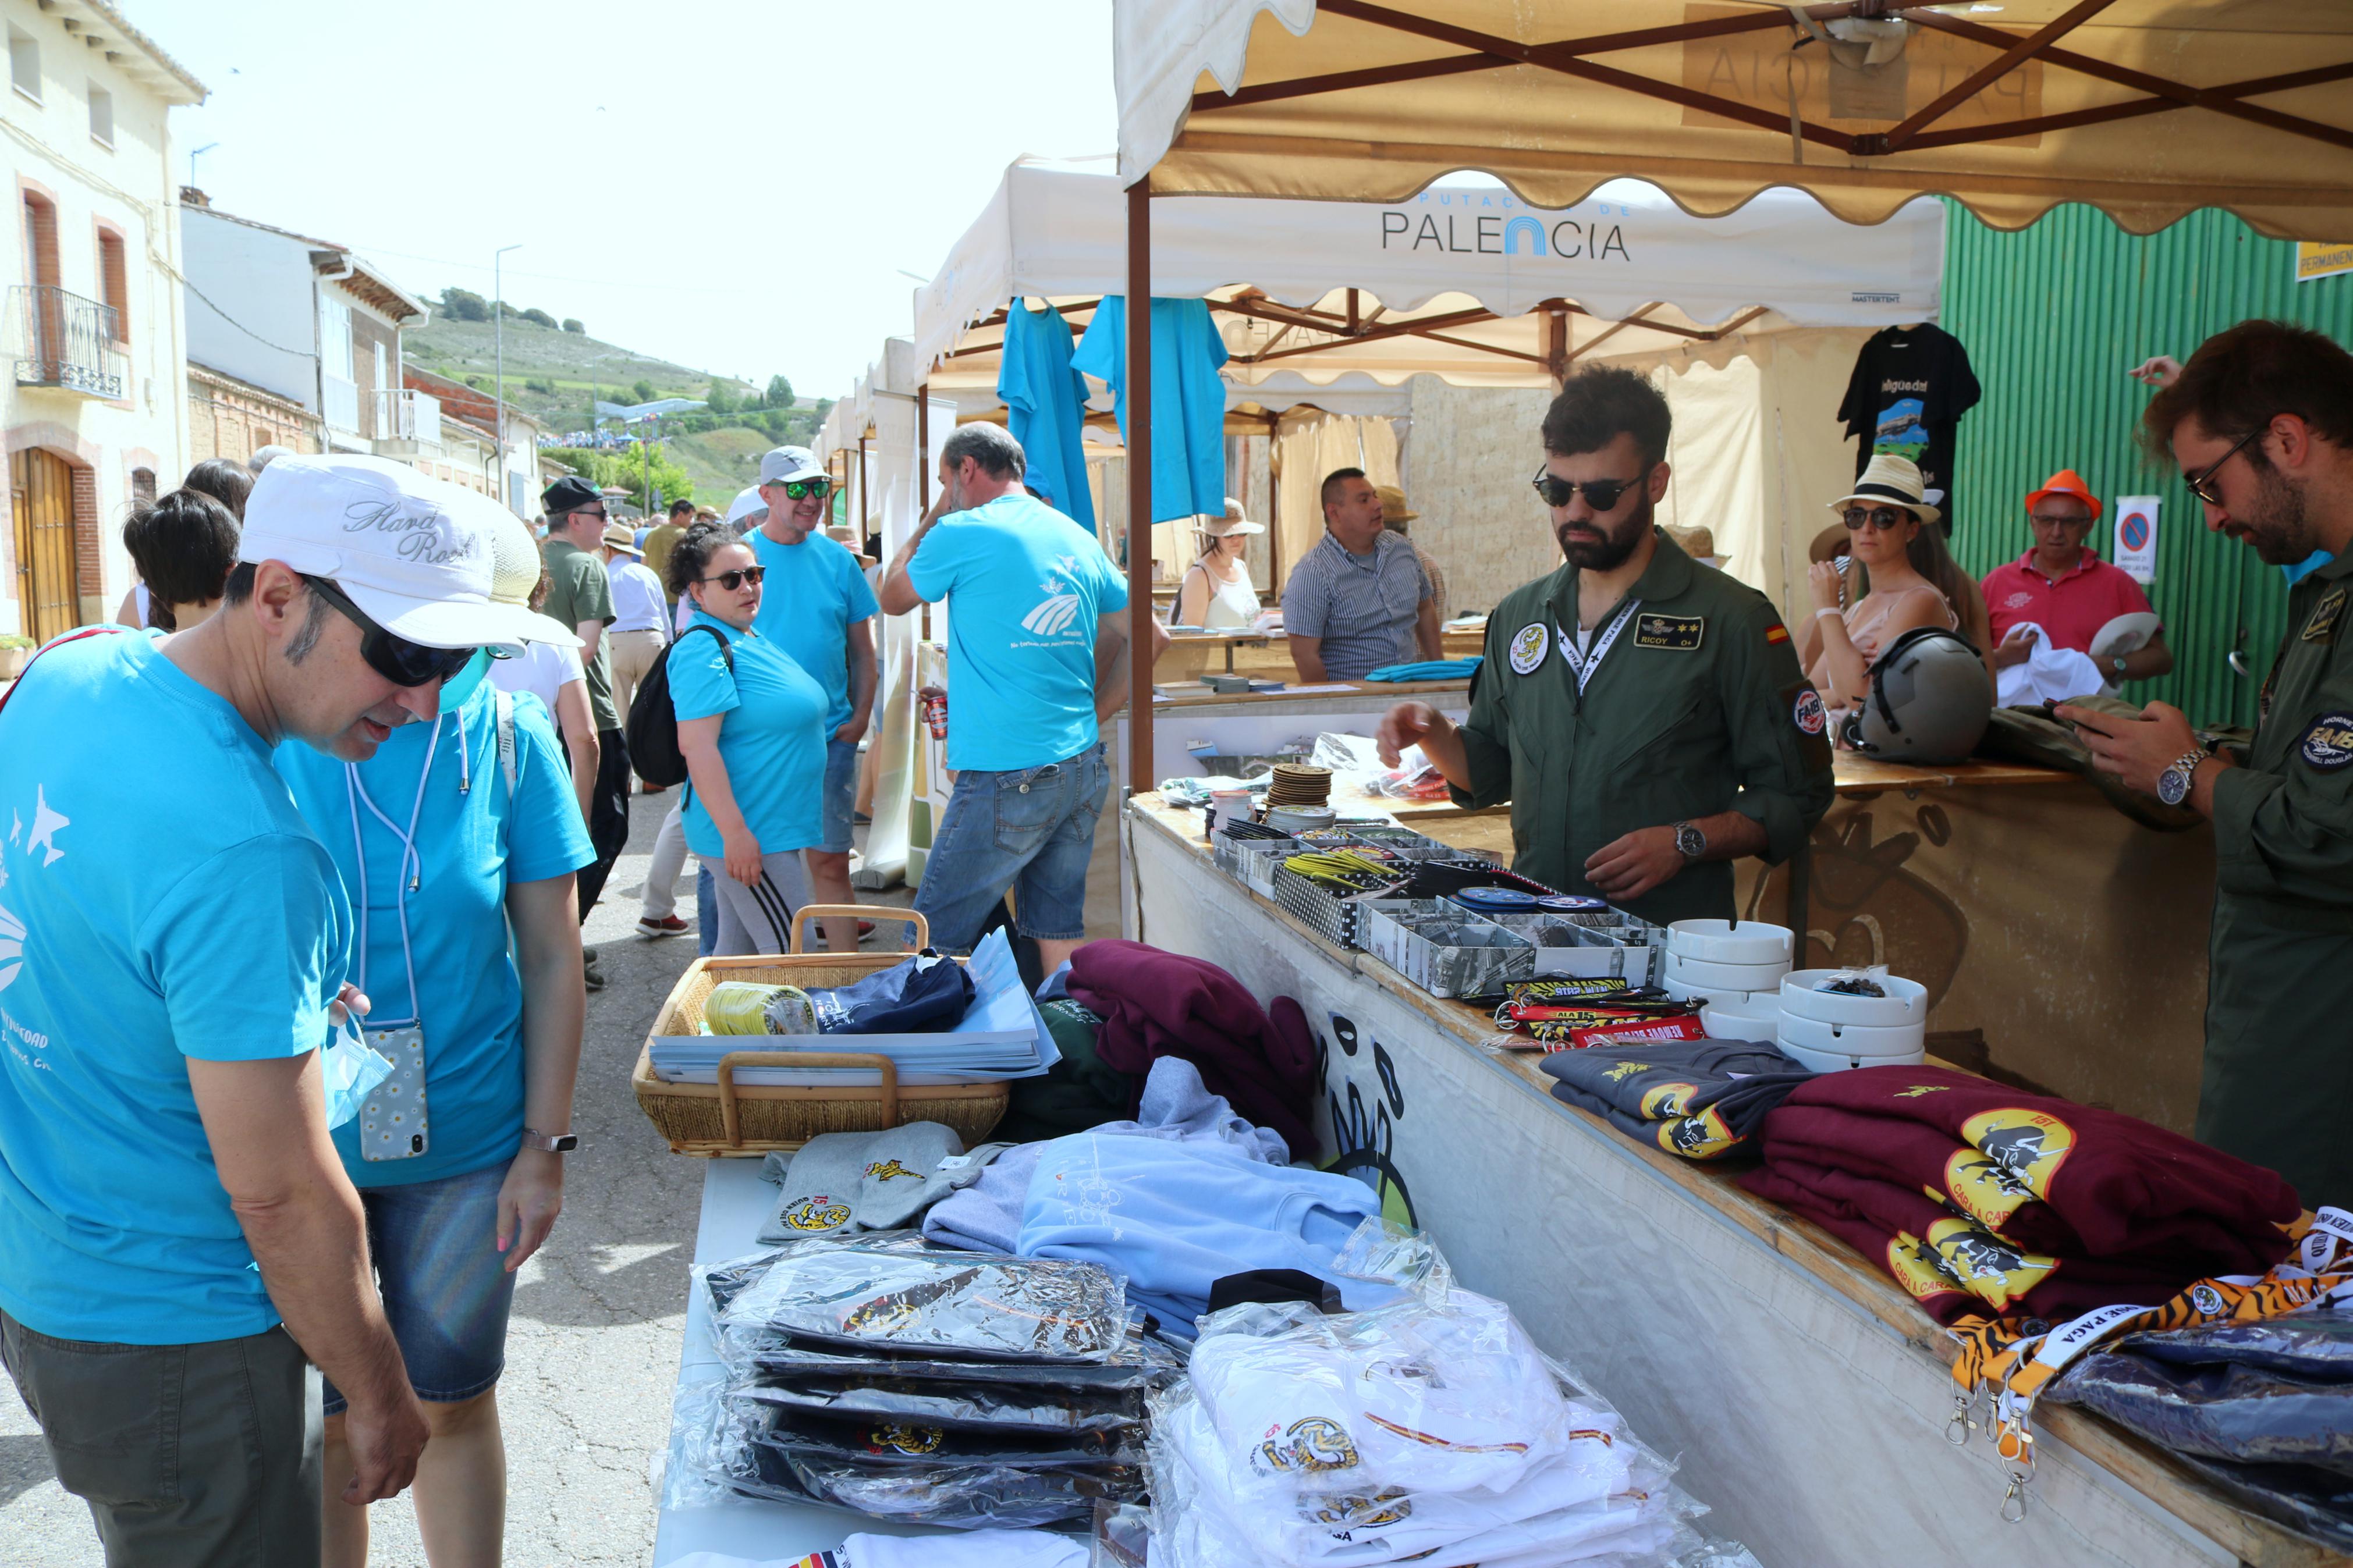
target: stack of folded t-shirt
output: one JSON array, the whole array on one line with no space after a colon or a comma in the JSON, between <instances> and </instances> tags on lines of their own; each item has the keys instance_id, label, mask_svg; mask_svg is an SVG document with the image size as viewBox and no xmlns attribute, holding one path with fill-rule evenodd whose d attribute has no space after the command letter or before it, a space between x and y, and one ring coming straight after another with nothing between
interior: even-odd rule
<instances>
[{"instance_id":1,"label":"stack of folded t-shirt","mask_svg":"<svg viewBox=\"0 0 2353 1568\"><path fill-rule=\"evenodd\" d=\"M1600 1116L1637 1141L1686 1158L1707 1161L1754 1152L1753 1135L1767 1115L1813 1074L1769 1045L1717 1040L1625 1045L1548 1053L1537 1066L1555 1079L1554 1097Z\"/></svg>"},{"instance_id":2,"label":"stack of folded t-shirt","mask_svg":"<svg viewBox=\"0 0 2353 1568\"><path fill-rule=\"evenodd\" d=\"M1762 1167L1739 1178L1745 1188L1814 1220L1883 1266L1941 1322L1989 1316L2063 1320L2112 1303L2156 1304L2207 1276L2263 1273L2287 1255L2286 1226L2301 1212L2295 1191L2278 1174L2126 1115L2031 1094L1945 1068L1894 1066L1821 1075L1794 1089L1761 1125Z\"/></svg>"}]
</instances>

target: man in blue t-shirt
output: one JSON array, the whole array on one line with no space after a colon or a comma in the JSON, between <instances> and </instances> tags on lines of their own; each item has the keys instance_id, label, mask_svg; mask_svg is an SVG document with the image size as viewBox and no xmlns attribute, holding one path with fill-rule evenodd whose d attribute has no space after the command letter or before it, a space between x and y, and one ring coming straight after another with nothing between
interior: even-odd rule
<instances>
[{"instance_id":1,"label":"man in blue t-shirt","mask_svg":"<svg viewBox=\"0 0 2353 1568\"><path fill-rule=\"evenodd\" d=\"M1037 942L1045 971L1056 970L1084 939L1084 891L1095 826L1108 786L1098 722L1123 705L1128 686L1127 585L1092 534L1029 495L1021 481L1027 465L1021 447L1001 426L979 422L956 428L942 447L939 498L885 575L879 604L892 615L944 599L949 601L951 710L946 763L957 774L948 808L935 834L914 907L926 916L939 948L968 952L995 903L1013 888L1017 931ZM1154 658L1167 638L1155 625Z\"/></svg>"},{"instance_id":2,"label":"man in blue t-shirt","mask_svg":"<svg viewBox=\"0 0 2353 1568\"><path fill-rule=\"evenodd\" d=\"M110 1564L317 1563L321 1543L320 1368L349 1398L350 1470L326 1479L353 1504L396 1494L413 1476L428 1432L372 1280L361 1207L328 1131L341 1048L322 1054L353 949L354 919L332 861L270 767L270 748L290 739L363 762L399 726L437 714L442 685L482 646L512 644L522 613L489 603L491 556L481 497L377 458L285 455L256 480L221 610L196 628L163 640L128 631L70 633L38 654L0 710L0 1357L39 1425L63 1486L88 1500Z\"/></svg>"},{"instance_id":3,"label":"man in blue t-shirt","mask_svg":"<svg viewBox=\"0 0 2353 1568\"><path fill-rule=\"evenodd\" d=\"M762 458L759 494L767 510L765 521L744 536L767 575L754 629L800 665L826 691L828 702L821 842L803 852L814 902L847 906L854 901L849 878L860 742L869 727L878 669L871 623L879 606L855 556L821 531L829 505L831 478L807 447L783 446ZM840 916L822 921L830 951L856 952L858 921Z\"/></svg>"}]
</instances>

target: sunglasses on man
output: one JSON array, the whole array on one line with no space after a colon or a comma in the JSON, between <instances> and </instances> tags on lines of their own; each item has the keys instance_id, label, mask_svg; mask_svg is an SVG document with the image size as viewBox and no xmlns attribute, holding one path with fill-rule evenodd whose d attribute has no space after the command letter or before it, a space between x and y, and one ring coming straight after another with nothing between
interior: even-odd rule
<instances>
[{"instance_id":1,"label":"sunglasses on man","mask_svg":"<svg viewBox=\"0 0 2353 1568\"><path fill-rule=\"evenodd\" d=\"M1548 508L1565 509L1579 492L1583 493L1588 506L1598 513L1607 513L1614 509L1628 490L1643 482L1648 474L1626 480L1599 480L1579 482L1562 479L1546 470L1540 470L1530 482Z\"/></svg>"},{"instance_id":2,"label":"sunglasses on man","mask_svg":"<svg viewBox=\"0 0 2353 1568\"><path fill-rule=\"evenodd\" d=\"M393 634L373 620L327 578L303 574L306 585L360 628L362 658L378 674L402 688L417 688L431 681L453 679L478 650L472 647L447 648L426 647Z\"/></svg>"},{"instance_id":3,"label":"sunglasses on man","mask_svg":"<svg viewBox=\"0 0 2353 1568\"><path fill-rule=\"evenodd\" d=\"M1859 531L1867 523L1878 531L1892 531L1913 518L1911 513L1897 509L1850 507L1842 513L1841 521L1848 531Z\"/></svg>"},{"instance_id":4,"label":"sunglasses on man","mask_svg":"<svg viewBox=\"0 0 2353 1568\"><path fill-rule=\"evenodd\" d=\"M2223 503L2213 478L2221 468L2251 443L2255 441L2268 430L2269 426L2267 422L2243 436L2212 463L2195 475L2186 477L2186 484L2193 497L2209 505L2220 506Z\"/></svg>"},{"instance_id":5,"label":"sunglasses on man","mask_svg":"<svg viewBox=\"0 0 2353 1568\"><path fill-rule=\"evenodd\" d=\"M746 584L756 586L763 582L765 573L765 566L754 565L750 567L726 571L697 580L705 584L717 583L724 591L734 592Z\"/></svg>"},{"instance_id":6,"label":"sunglasses on man","mask_svg":"<svg viewBox=\"0 0 2353 1568\"><path fill-rule=\"evenodd\" d=\"M781 481L786 498L796 500L811 497L823 499L830 493L832 482L828 477L817 477L807 479Z\"/></svg>"}]
</instances>

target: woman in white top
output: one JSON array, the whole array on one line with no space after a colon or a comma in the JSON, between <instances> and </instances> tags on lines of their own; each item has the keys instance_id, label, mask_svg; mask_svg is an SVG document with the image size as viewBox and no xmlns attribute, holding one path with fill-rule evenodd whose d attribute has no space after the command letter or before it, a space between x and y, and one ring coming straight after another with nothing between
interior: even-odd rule
<instances>
[{"instance_id":1,"label":"woman in white top","mask_svg":"<svg viewBox=\"0 0 2353 1568\"><path fill-rule=\"evenodd\" d=\"M1203 537L1202 553L1181 580L1172 625L1214 630L1231 630L1249 627L1262 612L1246 562L1248 536L1266 532L1264 525L1246 519L1240 501L1229 497L1223 518L1197 524L1196 531Z\"/></svg>"},{"instance_id":2,"label":"woman in white top","mask_svg":"<svg viewBox=\"0 0 2353 1568\"><path fill-rule=\"evenodd\" d=\"M533 642L511 658L492 659L488 677L497 688L512 692L529 692L539 697L554 718L566 752L584 823L589 819L591 798L598 770L597 735L592 717L583 664L577 648ZM524 604L534 612L541 611L552 583L544 566ZM513 603L493 591L493 601Z\"/></svg>"}]
</instances>

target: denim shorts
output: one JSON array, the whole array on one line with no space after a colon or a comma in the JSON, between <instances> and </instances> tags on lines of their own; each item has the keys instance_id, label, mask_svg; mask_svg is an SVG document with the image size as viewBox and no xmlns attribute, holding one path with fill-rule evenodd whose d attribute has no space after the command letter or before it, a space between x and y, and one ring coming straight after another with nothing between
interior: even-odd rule
<instances>
[{"instance_id":1,"label":"denim shorts","mask_svg":"<svg viewBox=\"0 0 2353 1568\"><path fill-rule=\"evenodd\" d=\"M1012 888L1018 933L1034 940L1076 941L1083 938L1085 890L1097 823L1109 786L1103 748L1099 744L1066 761L1028 770L960 772L925 863L913 907L931 922L933 944L943 951L968 952L997 901Z\"/></svg>"},{"instance_id":2,"label":"denim shorts","mask_svg":"<svg viewBox=\"0 0 2353 1568\"><path fill-rule=\"evenodd\" d=\"M821 800L821 840L815 847L826 852L847 853L854 847L853 817L860 755L857 742L828 740Z\"/></svg>"},{"instance_id":3,"label":"denim shorts","mask_svg":"<svg viewBox=\"0 0 2353 1568\"><path fill-rule=\"evenodd\" d=\"M482 1171L417 1184L361 1189L370 1249L386 1314L417 1397L427 1403L459 1403L494 1387L503 1371L505 1341L514 1281L497 1246L498 1195L509 1167L504 1163ZM330 1381L323 1384L324 1415L341 1414L346 1403Z\"/></svg>"}]
</instances>

